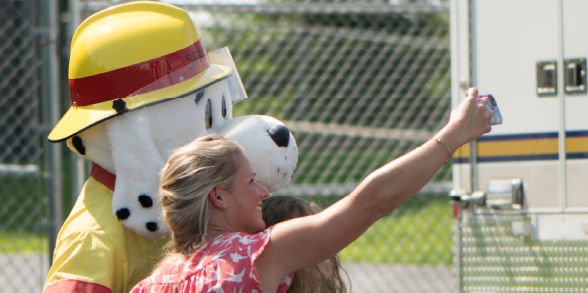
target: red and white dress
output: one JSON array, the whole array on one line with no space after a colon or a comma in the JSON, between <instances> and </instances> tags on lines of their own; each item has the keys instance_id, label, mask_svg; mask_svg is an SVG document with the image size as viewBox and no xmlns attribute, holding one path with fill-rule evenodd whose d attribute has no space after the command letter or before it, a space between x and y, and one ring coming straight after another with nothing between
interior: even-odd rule
<instances>
[{"instance_id":1,"label":"red and white dress","mask_svg":"<svg viewBox=\"0 0 588 293\"><path fill-rule=\"evenodd\" d=\"M270 239L270 227L262 232L252 235L245 233L225 233L207 243L188 258L183 255L177 254L166 257L158 266L151 275L137 284L131 291L132 293L147 292L179 292L183 293L194 292L262 292L261 285L254 263L269 243ZM279 286L277 292L281 293L286 292L292 282L293 274L289 274Z\"/></svg>"}]
</instances>

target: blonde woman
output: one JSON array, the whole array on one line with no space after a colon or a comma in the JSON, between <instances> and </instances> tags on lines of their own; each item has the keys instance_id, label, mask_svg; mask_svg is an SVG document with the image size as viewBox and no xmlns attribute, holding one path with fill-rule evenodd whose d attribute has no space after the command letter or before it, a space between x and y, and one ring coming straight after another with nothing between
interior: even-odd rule
<instances>
[{"instance_id":1,"label":"blonde woman","mask_svg":"<svg viewBox=\"0 0 588 293\"><path fill-rule=\"evenodd\" d=\"M171 156L162 172L161 183L161 199L165 219L172 232L171 251L149 276L134 287L132 292L286 292L292 281L292 273L303 268L315 265L335 255L359 236L378 219L389 213L421 189L450 157L457 148L491 130L488 122L493 113L484 109L488 98L478 98L477 89L473 88L467 91L465 100L453 111L447 124L432 138L419 147L379 168L364 178L350 194L319 213L313 215L282 222L267 229L262 218L262 200L269 195L269 191L255 181L255 176L247 159L234 141L217 137L207 137L198 139L179 149Z\"/></svg>"}]
</instances>

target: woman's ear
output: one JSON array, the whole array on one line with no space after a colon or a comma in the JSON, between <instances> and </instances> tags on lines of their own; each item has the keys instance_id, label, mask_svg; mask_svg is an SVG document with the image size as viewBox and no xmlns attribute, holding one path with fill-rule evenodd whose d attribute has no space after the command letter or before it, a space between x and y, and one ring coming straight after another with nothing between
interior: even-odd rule
<instances>
[{"instance_id":1,"label":"woman's ear","mask_svg":"<svg viewBox=\"0 0 588 293\"><path fill-rule=\"evenodd\" d=\"M208 194L208 197L213 206L219 209L223 209L224 207L223 198L218 187L215 186Z\"/></svg>"}]
</instances>

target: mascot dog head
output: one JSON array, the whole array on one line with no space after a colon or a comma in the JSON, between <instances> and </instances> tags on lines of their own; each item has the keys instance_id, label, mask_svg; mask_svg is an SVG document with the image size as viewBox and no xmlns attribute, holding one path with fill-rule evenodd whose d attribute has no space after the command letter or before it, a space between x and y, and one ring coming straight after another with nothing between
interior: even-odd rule
<instances>
[{"instance_id":1,"label":"mascot dog head","mask_svg":"<svg viewBox=\"0 0 588 293\"><path fill-rule=\"evenodd\" d=\"M163 222L159 201L158 174L170 153L176 148L200 136L215 133L236 139L242 145L260 182L272 191L288 183L297 162L297 146L289 130L280 121L268 116L249 115L232 119L232 104L247 97L227 48L208 53L205 49L198 30L185 11L174 6L155 2L133 2L112 7L92 15L79 26L72 40L69 76L72 105L49 134L49 140L55 142L66 141L70 148L116 176L112 201L113 214L130 230L147 237L158 237L169 231Z\"/></svg>"}]
</instances>

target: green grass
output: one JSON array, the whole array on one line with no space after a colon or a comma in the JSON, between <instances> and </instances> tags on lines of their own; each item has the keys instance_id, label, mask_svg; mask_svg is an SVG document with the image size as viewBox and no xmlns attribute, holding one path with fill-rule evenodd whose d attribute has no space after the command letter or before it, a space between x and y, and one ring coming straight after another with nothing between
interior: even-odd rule
<instances>
[{"instance_id":1,"label":"green grass","mask_svg":"<svg viewBox=\"0 0 588 293\"><path fill-rule=\"evenodd\" d=\"M440 196L419 195L407 201L396 210L378 221L365 232L362 236L352 243L340 253L342 261L347 262L385 263L421 265L451 265L452 259L452 209L447 198ZM334 202L337 198L319 197L306 197L323 207Z\"/></svg>"},{"instance_id":2,"label":"green grass","mask_svg":"<svg viewBox=\"0 0 588 293\"><path fill-rule=\"evenodd\" d=\"M48 241L47 236L42 236L34 234L26 233L9 232L0 233L0 253L39 253L48 251Z\"/></svg>"}]
</instances>

